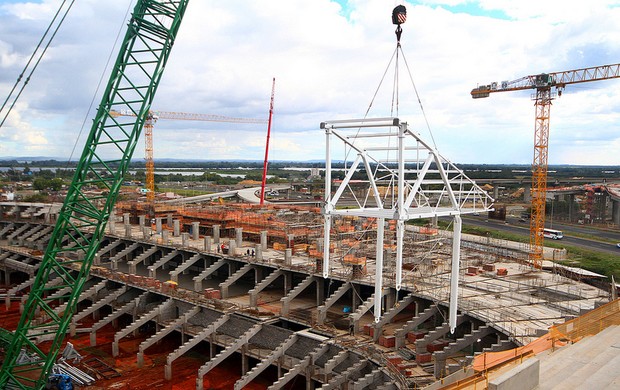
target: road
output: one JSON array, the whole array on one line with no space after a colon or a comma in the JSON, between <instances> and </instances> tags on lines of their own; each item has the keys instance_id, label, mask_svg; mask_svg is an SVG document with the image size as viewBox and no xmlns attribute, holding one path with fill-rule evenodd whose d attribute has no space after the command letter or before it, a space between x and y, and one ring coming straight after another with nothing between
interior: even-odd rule
<instances>
[{"instance_id":1,"label":"road","mask_svg":"<svg viewBox=\"0 0 620 390\"><path fill-rule=\"evenodd\" d=\"M616 247L616 243L620 243L620 232L616 232L593 229L586 226L578 226L554 223L552 228L563 231L564 237L561 241L567 245L579 247L603 253L620 255L620 248ZM517 218L508 217L508 223L504 223L500 221L490 220L487 222L484 216L463 216L463 223L466 225L471 225L479 227L495 229L501 231L524 236L529 238L529 222L519 222ZM595 236L615 241L613 243L607 243L589 239L572 236L571 233Z\"/></svg>"}]
</instances>

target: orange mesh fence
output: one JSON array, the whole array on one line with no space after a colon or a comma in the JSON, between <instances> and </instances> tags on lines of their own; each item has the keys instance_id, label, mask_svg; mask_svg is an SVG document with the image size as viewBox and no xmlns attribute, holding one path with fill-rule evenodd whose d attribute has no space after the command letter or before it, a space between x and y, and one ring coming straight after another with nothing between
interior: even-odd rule
<instances>
[{"instance_id":1,"label":"orange mesh fence","mask_svg":"<svg viewBox=\"0 0 620 390\"><path fill-rule=\"evenodd\" d=\"M586 336L596 334L608 327L612 325L620 325L620 299L616 299L579 317L559 325L550 327L550 333L555 339L575 342Z\"/></svg>"},{"instance_id":2,"label":"orange mesh fence","mask_svg":"<svg viewBox=\"0 0 620 390\"><path fill-rule=\"evenodd\" d=\"M488 352L478 355L474 358L473 365L474 370L479 371L488 370L520 357L526 356L526 355L539 353L551 348L554 344L554 341L549 333L524 346L509 350L497 352Z\"/></svg>"}]
</instances>

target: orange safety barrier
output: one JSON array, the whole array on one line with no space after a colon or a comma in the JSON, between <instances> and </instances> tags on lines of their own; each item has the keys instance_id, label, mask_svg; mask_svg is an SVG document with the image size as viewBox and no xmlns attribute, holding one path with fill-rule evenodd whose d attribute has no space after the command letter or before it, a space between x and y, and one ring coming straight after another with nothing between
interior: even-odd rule
<instances>
[{"instance_id":1,"label":"orange safety barrier","mask_svg":"<svg viewBox=\"0 0 620 390\"><path fill-rule=\"evenodd\" d=\"M488 352L478 355L474 358L473 367L475 371L484 371L501 365L518 357L532 353L537 354L541 352L557 346L562 346L569 342L575 342L588 335L595 335L609 326L614 325L620 325L620 299L615 300L590 311L574 319L559 325L552 326L547 334L524 346L507 351L495 352Z\"/></svg>"},{"instance_id":2,"label":"orange safety barrier","mask_svg":"<svg viewBox=\"0 0 620 390\"><path fill-rule=\"evenodd\" d=\"M596 334L608 327L612 325L620 325L620 298L599 307L565 323L550 327L550 333L555 339L564 340L571 342L575 342L586 336Z\"/></svg>"},{"instance_id":3,"label":"orange safety barrier","mask_svg":"<svg viewBox=\"0 0 620 390\"><path fill-rule=\"evenodd\" d=\"M539 338L524 346L509 350L497 352L486 352L475 357L473 363L474 370L479 371L485 371L501 365L517 358L526 356L530 354L536 354L549 349L555 345L560 346L564 343L554 344L554 339L549 333Z\"/></svg>"}]
</instances>

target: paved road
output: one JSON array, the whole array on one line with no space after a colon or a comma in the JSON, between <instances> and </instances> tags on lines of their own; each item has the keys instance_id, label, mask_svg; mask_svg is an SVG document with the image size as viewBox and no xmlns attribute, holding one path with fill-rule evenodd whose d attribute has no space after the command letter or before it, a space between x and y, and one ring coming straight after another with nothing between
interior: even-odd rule
<instances>
[{"instance_id":1,"label":"paved road","mask_svg":"<svg viewBox=\"0 0 620 390\"><path fill-rule=\"evenodd\" d=\"M607 231L590 228L586 226L577 226L554 223L552 228L564 231L564 237L561 241L568 245L575 246L600 252L620 255L620 248L616 248L616 243L620 243L620 231ZM487 222L484 216L474 217L476 216L463 216L464 225L465 224L486 228L490 228L502 231L529 237L529 222L520 222L515 218L508 218L509 224L498 221L490 220ZM571 236L571 233L576 233L589 235L614 240L614 243L606 243L589 239Z\"/></svg>"}]
</instances>

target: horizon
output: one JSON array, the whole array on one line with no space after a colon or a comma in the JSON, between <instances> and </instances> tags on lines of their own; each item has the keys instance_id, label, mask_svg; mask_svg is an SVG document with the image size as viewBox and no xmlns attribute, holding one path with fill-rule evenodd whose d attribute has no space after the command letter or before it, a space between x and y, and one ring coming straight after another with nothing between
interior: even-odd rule
<instances>
[{"instance_id":1,"label":"horizon","mask_svg":"<svg viewBox=\"0 0 620 390\"><path fill-rule=\"evenodd\" d=\"M233 0L225 2L191 1L151 109L258 119L267 119L272 78L276 79L273 123L269 153L272 161L319 160L325 155L324 134L319 125L325 120L395 116L407 121L426 140L432 139L443 156L454 162L493 164L530 164L533 158L534 110L529 91L496 94L486 99L471 99L470 91L477 86L532 75L617 63L620 59L620 0L605 0L568 7L561 0L537 1L428 0L387 2L380 0L259 0L252 2ZM107 2L79 2L75 4L0 132L0 156L15 155L69 156L78 160L105 83L97 90L99 79L108 80L107 58L118 54L113 44L118 30L127 25L127 0L111 0ZM620 79L568 85L560 98L555 99L551 112L548 164L620 166ZM154 160L188 155L210 160L261 159L265 155L266 125L191 121L158 120L153 131ZM0 96L7 95L56 10L50 1L0 0ZM394 56L396 41L390 15L396 3L407 6L407 19L401 40L402 56L396 77ZM137 160L144 157L143 134L133 155ZM395 100L392 80L400 80Z\"/></svg>"},{"instance_id":2,"label":"horizon","mask_svg":"<svg viewBox=\"0 0 620 390\"><path fill-rule=\"evenodd\" d=\"M224 160L218 159L179 159L165 158L159 159L155 158L154 163L158 161L163 162L196 164L205 163L237 163L258 164L263 165L264 160L238 159L228 159ZM41 162L77 163L77 160L69 160L56 157L34 156L25 156L17 157L13 156L5 157L0 156L0 164L14 161L18 163L23 163L27 164ZM464 163L456 162L453 164L464 166L480 166L503 167L519 167L530 168L532 164L518 163ZM548 168L560 168L565 167L578 168L582 167L591 169L600 168L613 168L620 169L620 165L603 165L597 164L593 165L579 164L549 164ZM286 163L315 164L324 163L324 160L270 160L269 163ZM133 158L130 163L140 165L144 163L144 160L140 158ZM332 163L339 164L343 164L346 160L332 160ZM139 169L142 167L132 167L132 169Z\"/></svg>"}]
</instances>

